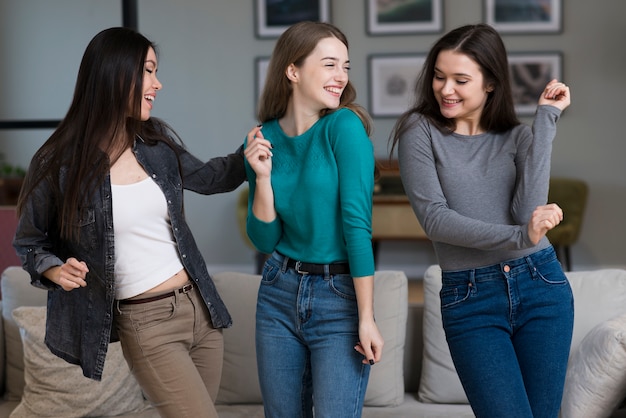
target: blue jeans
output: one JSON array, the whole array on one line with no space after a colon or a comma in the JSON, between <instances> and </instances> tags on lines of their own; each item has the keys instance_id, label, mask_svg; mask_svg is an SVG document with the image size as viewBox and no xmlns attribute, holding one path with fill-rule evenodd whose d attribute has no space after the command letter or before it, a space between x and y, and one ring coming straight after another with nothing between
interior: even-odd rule
<instances>
[{"instance_id":1,"label":"blue jeans","mask_svg":"<svg viewBox=\"0 0 626 418\"><path fill-rule=\"evenodd\" d=\"M571 289L552 247L548 247L529 256L478 269L459 271L444 271L442 277L441 306L444 329L454 364L475 415L479 418L507 417L512 418L556 418L559 413L573 329L574 306Z\"/></svg>"},{"instance_id":2,"label":"blue jeans","mask_svg":"<svg viewBox=\"0 0 626 418\"><path fill-rule=\"evenodd\" d=\"M358 312L354 287L351 275L316 275L300 274L285 265L285 258L275 252L266 262L258 295L256 318L256 347L259 377L266 418L284 418L312 417L315 408L315 418L360 417L371 366L362 364L362 356L354 350L358 338Z\"/></svg>"}]
</instances>

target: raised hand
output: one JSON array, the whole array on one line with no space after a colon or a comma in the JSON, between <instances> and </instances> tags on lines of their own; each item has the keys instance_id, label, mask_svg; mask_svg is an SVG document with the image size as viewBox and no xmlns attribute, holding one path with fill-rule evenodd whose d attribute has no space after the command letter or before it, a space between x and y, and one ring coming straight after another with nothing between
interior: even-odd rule
<instances>
[{"instance_id":1,"label":"raised hand","mask_svg":"<svg viewBox=\"0 0 626 418\"><path fill-rule=\"evenodd\" d=\"M539 99L538 105L550 105L563 110L569 106L571 102L570 90L568 86L554 78L547 85Z\"/></svg>"},{"instance_id":2,"label":"raised hand","mask_svg":"<svg viewBox=\"0 0 626 418\"><path fill-rule=\"evenodd\" d=\"M248 162L258 177L269 177L271 173L272 165L271 161L272 153L271 149L272 145L269 141L265 139L261 131L262 127L261 126L257 126L250 131L247 136L247 145L244 154Z\"/></svg>"}]
</instances>

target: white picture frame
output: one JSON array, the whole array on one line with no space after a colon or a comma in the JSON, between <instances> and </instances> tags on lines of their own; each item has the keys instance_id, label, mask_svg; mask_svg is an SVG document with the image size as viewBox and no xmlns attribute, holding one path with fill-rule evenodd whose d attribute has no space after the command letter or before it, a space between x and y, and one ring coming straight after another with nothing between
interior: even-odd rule
<instances>
[{"instance_id":1,"label":"white picture frame","mask_svg":"<svg viewBox=\"0 0 626 418\"><path fill-rule=\"evenodd\" d=\"M442 0L366 0L366 5L367 33L370 35L397 35L419 33L437 33L443 31L443 7Z\"/></svg>"},{"instance_id":2,"label":"white picture frame","mask_svg":"<svg viewBox=\"0 0 626 418\"><path fill-rule=\"evenodd\" d=\"M303 20L314 21L330 22L330 0L311 0L303 2L295 2L264 0L255 0L255 25L257 38L277 38L291 25Z\"/></svg>"},{"instance_id":3,"label":"white picture frame","mask_svg":"<svg viewBox=\"0 0 626 418\"><path fill-rule=\"evenodd\" d=\"M562 0L526 0L522 1L504 0L484 0L484 6L485 22L493 27L501 33L519 34L540 33L558 33L562 31Z\"/></svg>"},{"instance_id":4,"label":"white picture frame","mask_svg":"<svg viewBox=\"0 0 626 418\"><path fill-rule=\"evenodd\" d=\"M374 117L396 117L407 111L415 99L415 84L426 58L426 54L373 54L368 57L369 97L369 112Z\"/></svg>"}]
</instances>

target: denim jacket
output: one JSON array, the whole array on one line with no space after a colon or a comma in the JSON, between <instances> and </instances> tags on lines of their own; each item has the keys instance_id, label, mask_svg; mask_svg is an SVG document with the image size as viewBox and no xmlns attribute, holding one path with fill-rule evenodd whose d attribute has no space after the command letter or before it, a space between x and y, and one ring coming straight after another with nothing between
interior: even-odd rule
<instances>
[{"instance_id":1,"label":"denim jacket","mask_svg":"<svg viewBox=\"0 0 626 418\"><path fill-rule=\"evenodd\" d=\"M114 260L115 256L110 176L96 190L80 218L80 242L70 242L61 238L57 223L55 198L49 183L42 181L30 196L22 210L13 244L22 261L24 269L28 271L33 285L48 290L46 333L45 342L53 353L71 363L81 365L85 377L100 380L109 343L118 340L113 324L115 300ZM214 285L183 213L183 188L202 194L210 194L232 191L244 182L245 176L242 147L232 154L202 162L183 149L179 155L180 167L174 151L166 144L148 145L138 138L133 149L138 161L161 189L165 196L174 236L183 265L198 288L209 310L214 328L231 327L232 320ZM48 269L61 264L70 256L86 262L89 272L86 277L87 286L66 292L41 274ZM68 179L62 170L59 180L61 191Z\"/></svg>"}]
</instances>

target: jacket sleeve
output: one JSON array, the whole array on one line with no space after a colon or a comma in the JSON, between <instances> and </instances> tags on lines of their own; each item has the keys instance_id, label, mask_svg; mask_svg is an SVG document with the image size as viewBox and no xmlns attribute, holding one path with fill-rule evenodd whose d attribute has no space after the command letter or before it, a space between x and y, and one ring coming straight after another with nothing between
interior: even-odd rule
<instances>
[{"instance_id":1,"label":"jacket sleeve","mask_svg":"<svg viewBox=\"0 0 626 418\"><path fill-rule=\"evenodd\" d=\"M222 157L215 157L206 162L200 160L185 150L181 149L179 155L182 179L184 188L202 194L210 194L228 192L234 190L242 184L246 178L246 174L244 166L243 146L241 146L234 152Z\"/></svg>"},{"instance_id":2,"label":"jacket sleeve","mask_svg":"<svg viewBox=\"0 0 626 418\"><path fill-rule=\"evenodd\" d=\"M43 276L43 272L54 266L62 265L63 261L53 252L54 245L53 238L59 234L55 231L56 219L56 206L45 181L42 181L33 191L23 206L14 237L13 245L22 263L22 267L30 274L31 282L34 286L50 290L60 288L58 286Z\"/></svg>"}]
</instances>

